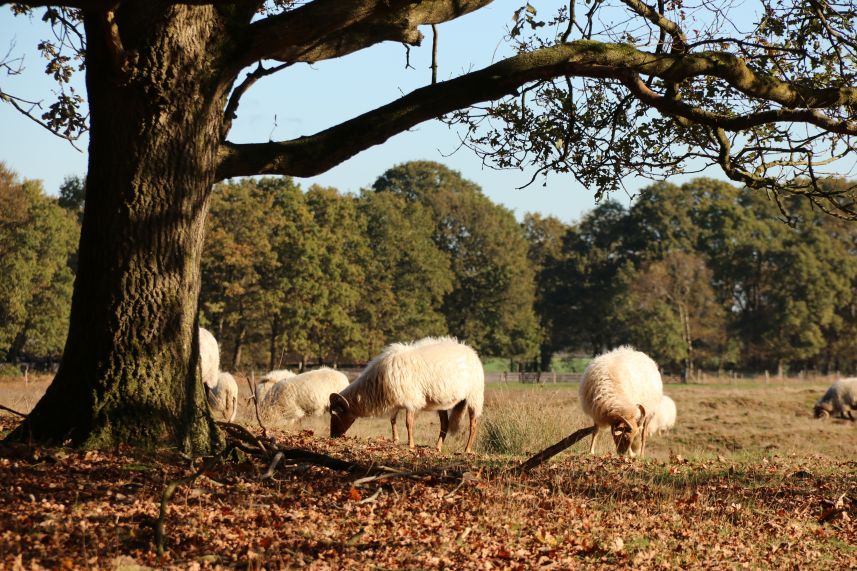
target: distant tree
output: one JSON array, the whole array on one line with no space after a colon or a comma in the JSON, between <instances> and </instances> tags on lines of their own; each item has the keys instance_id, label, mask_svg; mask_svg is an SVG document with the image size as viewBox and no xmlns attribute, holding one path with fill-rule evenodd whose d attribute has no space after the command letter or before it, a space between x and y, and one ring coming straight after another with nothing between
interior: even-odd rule
<instances>
[{"instance_id":1,"label":"distant tree","mask_svg":"<svg viewBox=\"0 0 857 571\"><path fill-rule=\"evenodd\" d=\"M524 233L509 210L492 203L475 184L462 178L460 174L434 162L417 161L403 164L387 171L372 185L376 192L390 192L425 205L431 210L435 226L433 238L438 247L447 254L454 277L453 289L444 297L443 312L450 332L471 344L484 354L531 360L538 352L538 324L533 310L534 292L534 271L528 259L528 247Z\"/></svg>"},{"instance_id":2,"label":"distant tree","mask_svg":"<svg viewBox=\"0 0 857 571\"><path fill-rule=\"evenodd\" d=\"M273 205L276 194L260 187L254 180L249 180L218 185L213 194L210 214L206 229L206 240L202 268L201 306L221 346L221 366L225 369L235 370L241 366L242 350L250 338L257 333L258 324L267 322L267 317L277 307L277 293L273 283L273 276L278 271L279 262L270 240L271 229L283 223Z\"/></svg>"},{"instance_id":3,"label":"distant tree","mask_svg":"<svg viewBox=\"0 0 857 571\"><path fill-rule=\"evenodd\" d=\"M570 227L556 218L529 213L524 217L523 228L529 244L528 256L536 274L536 292L534 306L541 326L540 359L540 370L549 370L553 354L564 347L558 341L559 337L555 333L560 324L559 315L551 305L556 301L551 299L550 293L559 287L564 278L551 270L563 256L563 240Z\"/></svg>"},{"instance_id":4,"label":"distant tree","mask_svg":"<svg viewBox=\"0 0 857 571\"><path fill-rule=\"evenodd\" d=\"M657 261L644 263L639 270L626 271L622 276L627 290L622 316L629 342L652 356L662 366L671 367L680 366L683 380L691 378L698 362L716 363L717 355L722 352L726 337L725 330L726 326L725 313L712 288L712 272L705 264L705 260L696 254L673 250Z\"/></svg>"},{"instance_id":5,"label":"distant tree","mask_svg":"<svg viewBox=\"0 0 857 571\"><path fill-rule=\"evenodd\" d=\"M540 306L540 313L551 316L552 327L547 333L553 348L584 348L594 355L616 345L623 337L616 299L621 295L624 287L618 276L627 261L623 243L627 210L616 201L604 201L564 234L561 255L547 258L539 279L546 288Z\"/></svg>"},{"instance_id":6,"label":"distant tree","mask_svg":"<svg viewBox=\"0 0 857 571\"><path fill-rule=\"evenodd\" d=\"M74 212L78 215L79 219L82 219L83 212L85 201L85 179L76 175L70 175L65 178L60 186L59 191L58 204L62 207Z\"/></svg>"},{"instance_id":7,"label":"distant tree","mask_svg":"<svg viewBox=\"0 0 857 571\"><path fill-rule=\"evenodd\" d=\"M355 198L337 193L336 189L314 186L306 192L306 203L313 215L314 225L314 240L318 247L310 258L302 260L301 272L306 280L310 280L312 290L302 311L305 318L298 326L305 330L305 344L299 348L302 354L333 363L346 359L350 360L365 358L367 351L367 341L361 338L358 318L359 306L366 279L363 262L370 254L363 220L359 215Z\"/></svg>"},{"instance_id":8,"label":"distant tree","mask_svg":"<svg viewBox=\"0 0 857 571\"><path fill-rule=\"evenodd\" d=\"M663 259L668 253L678 251L692 252L697 246L699 241L699 230L693 218L693 214L698 207L697 195L685 186L679 186L666 182L659 182L642 189L629 209L623 231L623 243L627 258L637 264L646 261Z\"/></svg>"},{"instance_id":9,"label":"distant tree","mask_svg":"<svg viewBox=\"0 0 857 571\"><path fill-rule=\"evenodd\" d=\"M371 252L364 264L366 280L359 312L369 355L375 355L387 341L403 341L417 339L425 336L447 334L447 321L441 311L444 296L452 291L453 281L449 257L433 242L434 221L430 210L420 203L414 202L391 192L363 191L358 204L363 215Z\"/></svg>"},{"instance_id":10,"label":"distant tree","mask_svg":"<svg viewBox=\"0 0 857 571\"><path fill-rule=\"evenodd\" d=\"M19 181L14 173L0 162L0 274L3 278L0 282L0 358L13 360L24 359L59 359L66 337L74 275L70 262L77 246L79 227L75 216L59 206L56 200L45 195L41 183L34 181Z\"/></svg>"}]
</instances>

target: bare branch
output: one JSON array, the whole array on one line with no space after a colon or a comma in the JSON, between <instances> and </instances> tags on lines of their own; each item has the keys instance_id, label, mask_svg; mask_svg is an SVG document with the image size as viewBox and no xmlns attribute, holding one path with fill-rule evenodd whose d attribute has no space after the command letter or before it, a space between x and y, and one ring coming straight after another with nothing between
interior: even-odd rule
<instances>
[{"instance_id":1,"label":"bare branch","mask_svg":"<svg viewBox=\"0 0 857 571\"><path fill-rule=\"evenodd\" d=\"M677 23L665 17L661 11L639 0L622 0L624 4L630 7L633 11L649 20L665 33L669 34L672 39L671 53L682 53L687 51L687 38Z\"/></svg>"},{"instance_id":2,"label":"bare branch","mask_svg":"<svg viewBox=\"0 0 857 571\"><path fill-rule=\"evenodd\" d=\"M265 68L260 62L255 70L248 73L244 80L234 88L230 96L224 111L224 119L221 136L225 138L229 131L235 118L237 118L237 112L241 99L248 89L260 79L264 77L278 72L292 64L285 63L269 68Z\"/></svg>"},{"instance_id":3,"label":"bare branch","mask_svg":"<svg viewBox=\"0 0 857 571\"><path fill-rule=\"evenodd\" d=\"M639 100L666 114L685 118L700 124L732 131L744 130L765 124L780 122L794 123L799 122L812 124L833 133L852 135L857 135L857 121L836 120L817 109L778 109L741 115L728 115L707 111L658 94L651 90L637 75L628 74L621 80Z\"/></svg>"},{"instance_id":4,"label":"bare branch","mask_svg":"<svg viewBox=\"0 0 857 571\"><path fill-rule=\"evenodd\" d=\"M431 83L433 84L437 83L437 74L438 66L437 62L438 42L438 33L436 24L432 24L431 26L433 34L432 41L432 62L430 67L431 69Z\"/></svg>"}]
</instances>

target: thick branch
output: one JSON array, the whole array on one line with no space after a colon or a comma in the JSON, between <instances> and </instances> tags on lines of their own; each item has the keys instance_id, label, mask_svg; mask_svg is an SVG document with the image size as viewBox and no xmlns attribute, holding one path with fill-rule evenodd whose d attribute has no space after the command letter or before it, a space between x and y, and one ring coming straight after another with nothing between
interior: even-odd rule
<instances>
[{"instance_id":1,"label":"thick branch","mask_svg":"<svg viewBox=\"0 0 857 571\"><path fill-rule=\"evenodd\" d=\"M111 9L117 4L116 0L0 0L0 7L12 4L16 4L32 8L54 6L96 11L105 11ZM184 5L213 5L217 6L240 5L247 4L248 0L175 0L171 2L161 2L165 4Z\"/></svg>"},{"instance_id":2,"label":"thick branch","mask_svg":"<svg viewBox=\"0 0 857 571\"><path fill-rule=\"evenodd\" d=\"M653 54L639 51L627 44L606 44L587 40L554 46L515 56L478 71L419 89L396 101L314 135L289 141L242 145L227 143L220 149L221 163L218 173L219 178L260 174L280 174L298 176L311 176L321 173L358 153L422 122L482 102L497 99L516 92L519 87L532 81L567 76L626 79L629 73L650 75L677 82L693 77L706 75L720 78L751 97L791 107L819 108L841 106L857 108L857 87L814 89L790 84L754 72L735 56L717 51L697 54ZM823 126L825 115L810 110L787 117L789 110L773 111L772 120L777 113L789 120L797 118ZM854 126L847 122L834 122L850 130ZM832 129L838 125L830 124L823 127Z\"/></svg>"},{"instance_id":3,"label":"thick branch","mask_svg":"<svg viewBox=\"0 0 857 571\"><path fill-rule=\"evenodd\" d=\"M651 90L636 74L628 74L621 80L636 98L644 103L655 108L663 114L681 117L696 123L731 131L745 130L765 124L783 122L811 124L833 133L848 135L857 135L857 121L836 120L817 109L787 109L783 108L740 115L727 115L704 110L686 103L660 95Z\"/></svg>"},{"instance_id":4,"label":"thick branch","mask_svg":"<svg viewBox=\"0 0 857 571\"><path fill-rule=\"evenodd\" d=\"M285 62L310 62L339 57L384 41L397 41L409 44L419 44L422 38L417 26L448 21L487 5L494 0L432 0L420 2L409 0L366 0L347 2L339 0L316 0L291 11L261 20L249 26L246 36L248 42L237 51L237 57L242 68L264 59L274 59Z\"/></svg>"}]
</instances>

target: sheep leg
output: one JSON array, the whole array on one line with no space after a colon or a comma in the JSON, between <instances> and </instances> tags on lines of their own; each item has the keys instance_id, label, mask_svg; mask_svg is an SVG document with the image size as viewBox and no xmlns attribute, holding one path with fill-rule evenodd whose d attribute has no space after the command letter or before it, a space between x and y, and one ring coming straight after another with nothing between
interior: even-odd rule
<instances>
[{"instance_id":1,"label":"sheep leg","mask_svg":"<svg viewBox=\"0 0 857 571\"><path fill-rule=\"evenodd\" d=\"M645 449L647 438L648 426L651 419L648 418L644 420L641 433L641 440L640 455L639 453L640 458L644 457Z\"/></svg>"},{"instance_id":2,"label":"sheep leg","mask_svg":"<svg viewBox=\"0 0 857 571\"><path fill-rule=\"evenodd\" d=\"M443 443L448 431L449 420L448 411L444 410L438 411L440 423L440 431L438 440L436 446L438 452L440 452L442 448Z\"/></svg>"},{"instance_id":3,"label":"sheep leg","mask_svg":"<svg viewBox=\"0 0 857 571\"><path fill-rule=\"evenodd\" d=\"M411 410L407 410L406 415L406 425L408 437L408 444L409 448L414 449L415 445L413 433L414 422L414 418L415 412Z\"/></svg>"},{"instance_id":4,"label":"sheep leg","mask_svg":"<svg viewBox=\"0 0 857 571\"><path fill-rule=\"evenodd\" d=\"M230 416L229 421L230 423L233 422L237 414L237 397L233 397L232 400L232 412Z\"/></svg>"},{"instance_id":5,"label":"sheep leg","mask_svg":"<svg viewBox=\"0 0 857 571\"><path fill-rule=\"evenodd\" d=\"M592 434L592 437L589 454L594 455L595 453L595 448L596 438L599 432L598 425L594 425L594 430Z\"/></svg>"},{"instance_id":6,"label":"sheep leg","mask_svg":"<svg viewBox=\"0 0 857 571\"><path fill-rule=\"evenodd\" d=\"M399 438L397 428L397 419L399 411L397 408L392 415L390 419L391 426L392 432L392 440L395 444L399 442Z\"/></svg>"},{"instance_id":7,"label":"sheep leg","mask_svg":"<svg viewBox=\"0 0 857 571\"><path fill-rule=\"evenodd\" d=\"M473 444L474 444L476 436L478 419L472 409L468 409L469 411L470 425L470 430L468 440L465 449L465 453L472 453Z\"/></svg>"}]
</instances>

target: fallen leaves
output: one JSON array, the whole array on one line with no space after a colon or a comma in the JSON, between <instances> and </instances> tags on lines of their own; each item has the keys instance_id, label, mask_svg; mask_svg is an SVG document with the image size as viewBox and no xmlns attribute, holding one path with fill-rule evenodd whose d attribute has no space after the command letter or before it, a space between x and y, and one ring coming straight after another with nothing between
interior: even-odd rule
<instances>
[{"instance_id":1,"label":"fallen leaves","mask_svg":"<svg viewBox=\"0 0 857 571\"><path fill-rule=\"evenodd\" d=\"M154 528L164 483L189 475L188 463L169 452L44 450L0 449L0 484L7 493L0 499L0 567L9 569L120 568L207 569L211 568L354 567L483 569L487 568L674 567L810 567L853 564L853 551L848 547L856 536L854 463L812 459L812 474L800 475L802 459L749 463L704 462L683 458L663 463L568 454L521 479L502 472L514 461L501 457L449 457L424 449L418 454L381 442L350 439L335 441L302 433L277 435L284 446L305 449L372 466L385 466L397 474L451 471L468 475L456 483L430 477L369 479L357 484L362 476L298 462L277 466L272 477L262 479L270 465L222 464L176 492L168 510L167 554L160 560L154 552Z\"/></svg>"}]
</instances>

